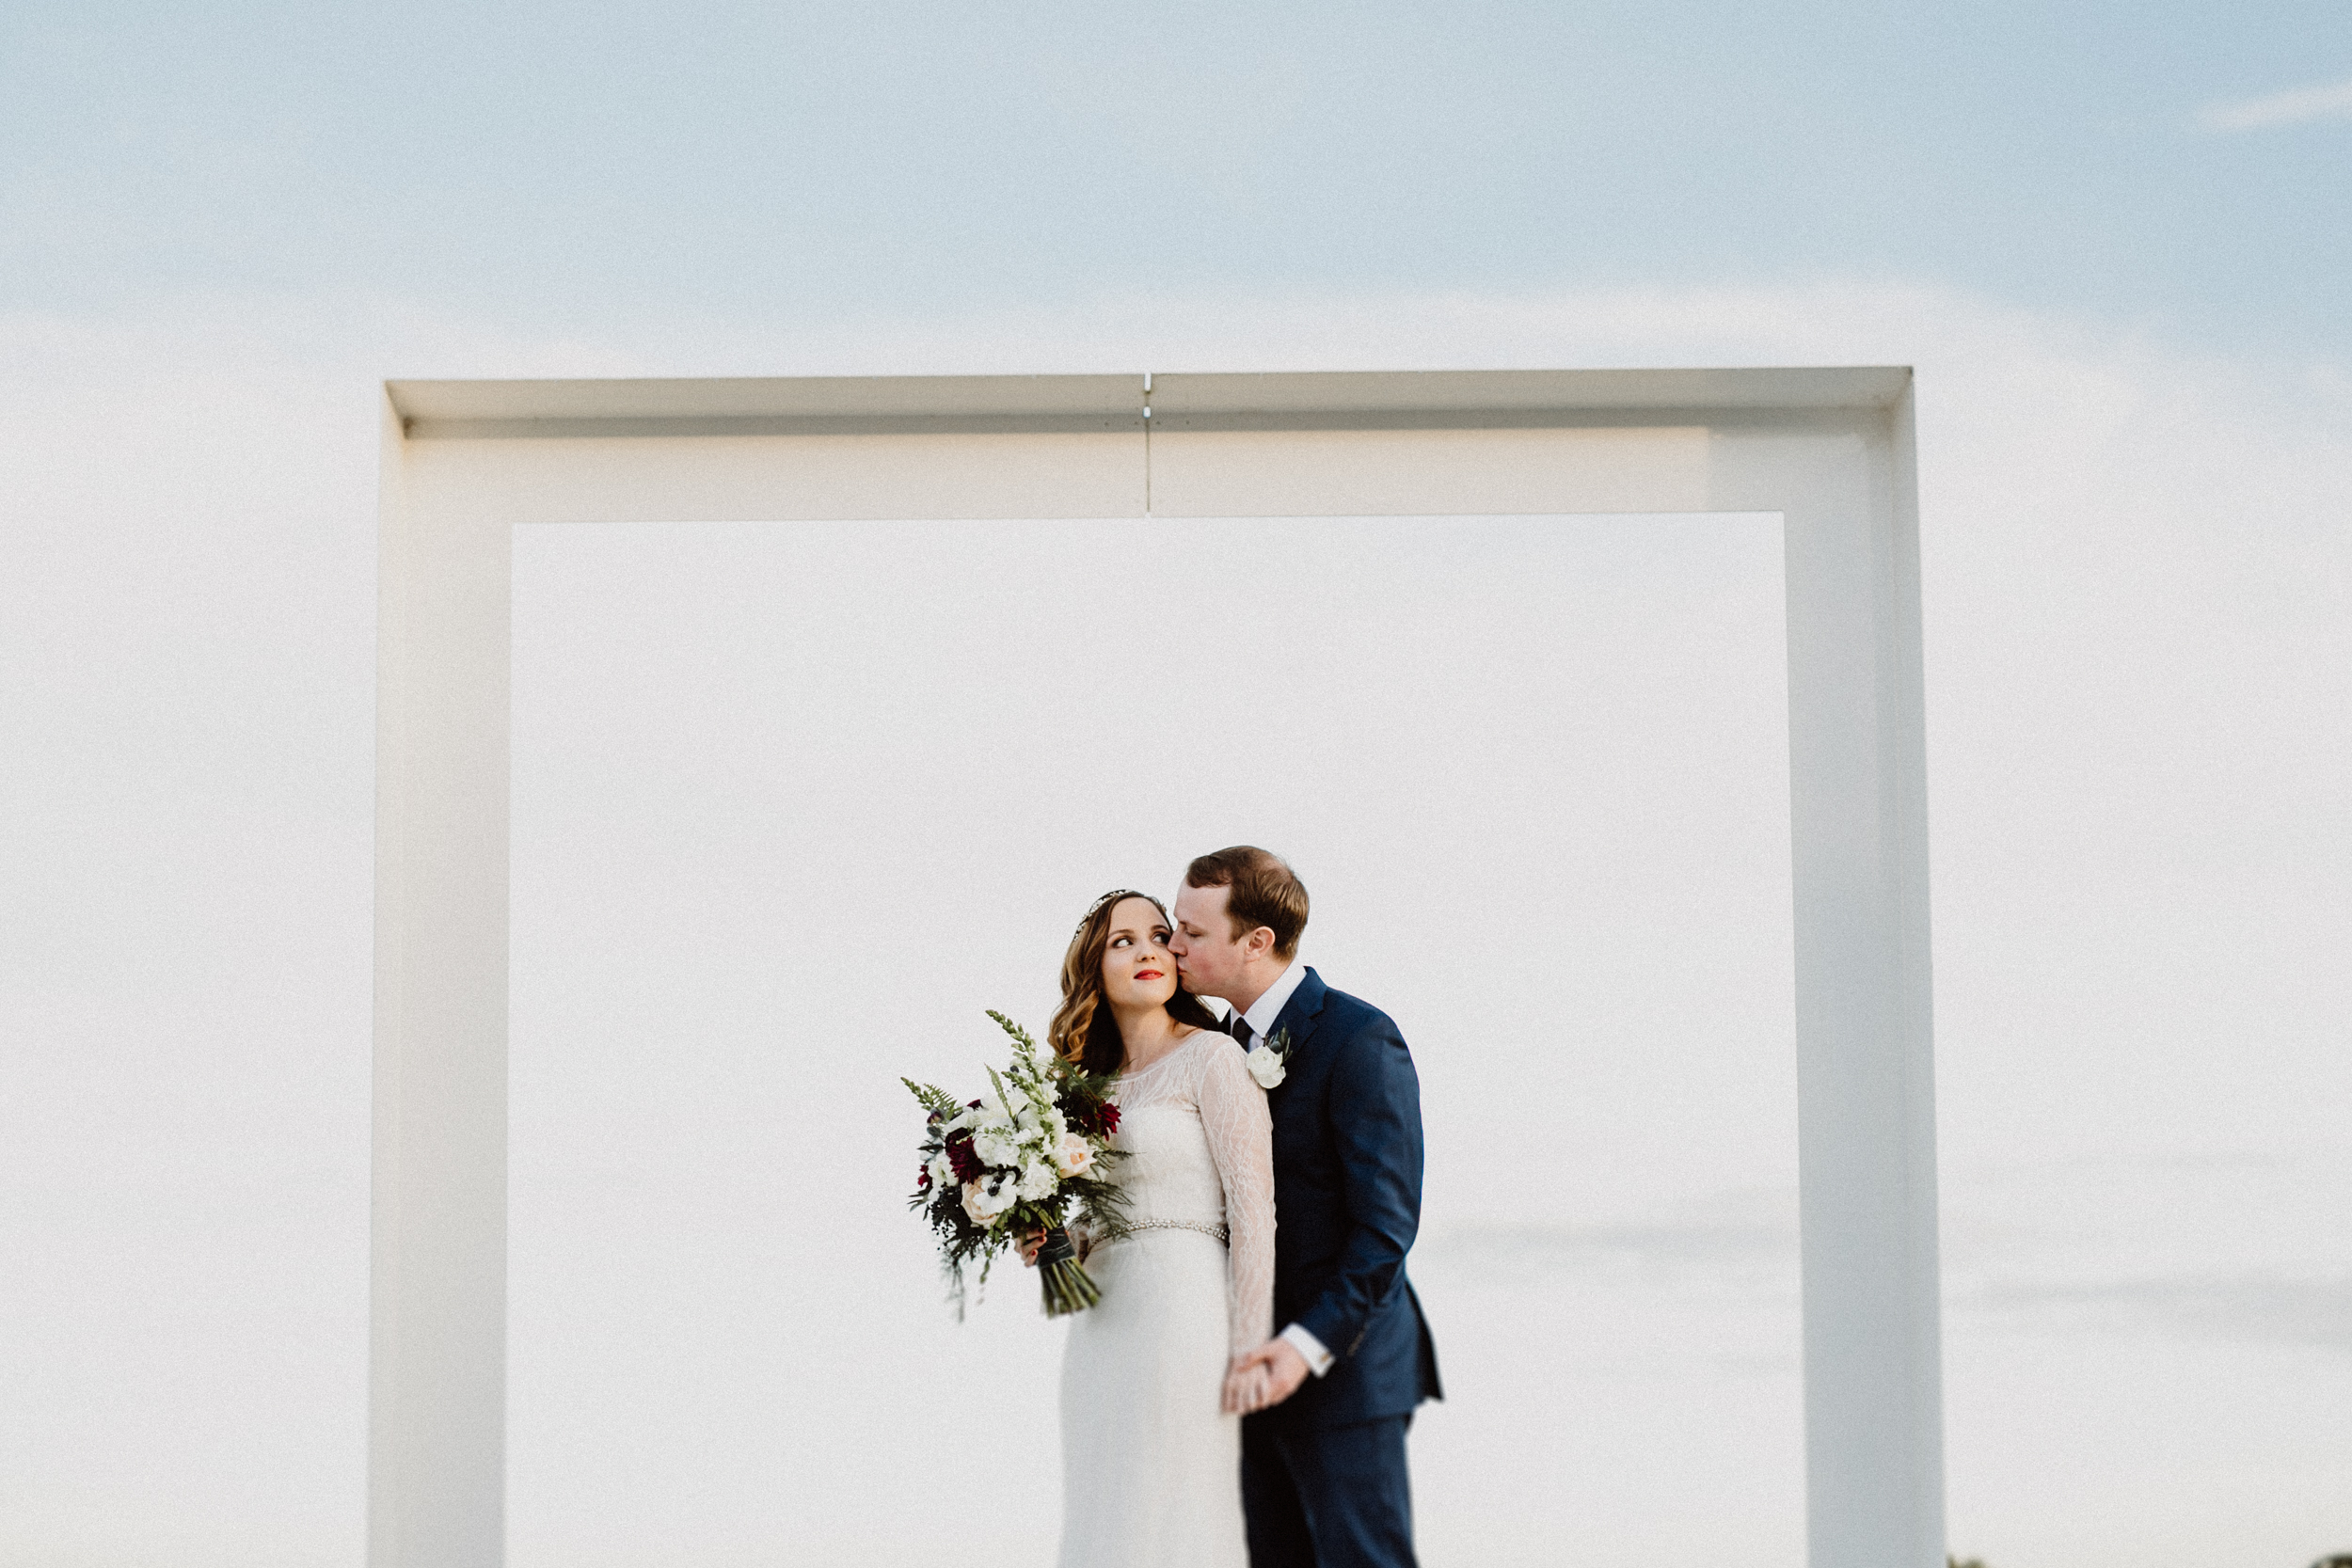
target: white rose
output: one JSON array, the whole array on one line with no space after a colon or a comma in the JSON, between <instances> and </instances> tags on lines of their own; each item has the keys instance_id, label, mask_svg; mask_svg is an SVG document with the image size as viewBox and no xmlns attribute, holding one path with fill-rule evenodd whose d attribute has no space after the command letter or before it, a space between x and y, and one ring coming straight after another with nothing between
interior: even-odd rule
<instances>
[{"instance_id":1,"label":"white rose","mask_svg":"<svg viewBox=\"0 0 2352 1568\"><path fill-rule=\"evenodd\" d=\"M1076 1133L1064 1132L1052 1154L1055 1168L1062 1178L1073 1178L1085 1175L1090 1170L1095 1151L1086 1139Z\"/></svg>"},{"instance_id":2,"label":"white rose","mask_svg":"<svg viewBox=\"0 0 2352 1568\"><path fill-rule=\"evenodd\" d=\"M1003 1176L993 1176L985 1180L967 1182L962 1187L962 1207L975 1224L983 1227L988 1227L1011 1208L1016 1200L1010 1180Z\"/></svg>"},{"instance_id":3,"label":"white rose","mask_svg":"<svg viewBox=\"0 0 2352 1568\"><path fill-rule=\"evenodd\" d=\"M1012 1165L1018 1159L1017 1145L1008 1129L989 1126L977 1132L974 1139L974 1150L985 1164L993 1167Z\"/></svg>"},{"instance_id":4,"label":"white rose","mask_svg":"<svg viewBox=\"0 0 2352 1568\"><path fill-rule=\"evenodd\" d=\"M1018 1185L1018 1196L1023 1201L1037 1202L1051 1196L1058 1185L1058 1178L1053 1166L1041 1161L1024 1161Z\"/></svg>"},{"instance_id":5,"label":"white rose","mask_svg":"<svg viewBox=\"0 0 2352 1568\"><path fill-rule=\"evenodd\" d=\"M1286 1076L1286 1067L1283 1057L1266 1046L1261 1045L1248 1050L1245 1058L1246 1065L1253 1078L1262 1087L1268 1090L1281 1084Z\"/></svg>"}]
</instances>

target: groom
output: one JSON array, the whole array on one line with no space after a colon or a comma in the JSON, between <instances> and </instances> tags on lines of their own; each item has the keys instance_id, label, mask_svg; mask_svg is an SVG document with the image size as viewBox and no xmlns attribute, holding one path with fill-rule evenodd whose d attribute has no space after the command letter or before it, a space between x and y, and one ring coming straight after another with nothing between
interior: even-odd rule
<instances>
[{"instance_id":1,"label":"groom","mask_svg":"<svg viewBox=\"0 0 2352 1568\"><path fill-rule=\"evenodd\" d=\"M1374 1006L1330 988L1295 955L1310 911L1306 889L1283 860L1247 845L1193 860L1175 903L1173 950L1184 987L1232 1006L1232 1030L1242 1047L1287 1041L1287 1074L1270 1092L1276 1192L1275 1322L1286 1326L1245 1359L1269 1370L1272 1406L1244 1419L1242 1484L1252 1568L1414 1568L1405 1435L1421 1401L1441 1397L1433 1343L1404 1267L1419 1224L1423 1149L1416 1072L1397 1025Z\"/></svg>"}]
</instances>

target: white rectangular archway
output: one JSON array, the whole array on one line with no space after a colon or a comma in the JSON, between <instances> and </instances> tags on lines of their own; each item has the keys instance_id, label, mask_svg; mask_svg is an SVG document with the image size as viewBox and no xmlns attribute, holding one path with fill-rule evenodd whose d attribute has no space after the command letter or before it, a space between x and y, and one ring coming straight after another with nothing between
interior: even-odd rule
<instances>
[{"instance_id":1,"label":"white rectangular archway","mask_svg":"<svg viewBox=\"0 0 2352 1568\"><path fill-rule=\"evenodd\" d=\"M539 522L1307 516L1736 512L1781 515L1786 552L1809 1554L1814 1568L1936 1568L1943 1560L1940 1366L1922 669L1911 372L1898 369L391 383L385 388L381 530L369 1560L373 1568L497 1568L503 1555L507 1122L509 707L512 526Z\"/></svg>"}]
</instances>

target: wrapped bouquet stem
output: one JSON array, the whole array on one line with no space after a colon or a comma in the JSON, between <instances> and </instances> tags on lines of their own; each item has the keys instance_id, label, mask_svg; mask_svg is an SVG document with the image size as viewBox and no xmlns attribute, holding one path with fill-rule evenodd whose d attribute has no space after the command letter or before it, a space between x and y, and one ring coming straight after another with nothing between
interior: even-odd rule
<instances>
[{"instance_id":1,"label":"wrapped bouquet stem","mask_svg":"<svg viewBox=\"0 0 2352 1568\"><path fill-rule=\"evenodd\" d=\"M1097 1237L1119 1234L1124 1201L1107 1168L1120 1154L1111 1147L1120 1114L1108 1097L1112 1081L1057 1058L1043 1058L1031 1037L1004 1014L988 1014L1012 1038L1013 1059L1003 1070L990 1069L991 1095L962 1102L940 1088L901 1079L927 1112L917 1184L909 1205L923 1215L938 1239L952 1300L962 1313L967 1266L978 1262L982 1285L996 1256L1036 1234L1044 1236L1038 1259L1045 1313L1057 1317L1092 1307L1102 1293L1079 1260L1067 1230L1072 1218L1083 1212Z\"/></svg>"},{"instance_id":2,"label":"wrapped bouquet stem","mask_svg":"<svg viewBox=\"0 0 2352 1568\"><path fill-rule=\"evenodd\" d=\"M1098 1304L1102 1291L1082 1265L1066 1227L1056 1227L1046 1232L1036 1261L1041 1282L1045 1310L1048 1317L1071 1314Z\"/></svg>"}]
</instances>

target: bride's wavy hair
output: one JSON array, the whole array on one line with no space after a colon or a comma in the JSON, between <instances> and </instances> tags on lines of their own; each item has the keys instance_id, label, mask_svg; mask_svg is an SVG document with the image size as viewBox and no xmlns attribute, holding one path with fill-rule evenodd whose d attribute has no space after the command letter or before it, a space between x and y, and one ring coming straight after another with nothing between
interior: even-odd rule
<instances>
[{"instance_id":1,"label":"bride's wavy hair","mask_svg":"<svg viewBox=\"0 0 2352 1568\"><path fill-rule=\"evenodd\" d=\"M1165 904L1152 895L1119 888L1097 898L1078 926L1064 957L1061 973L1062 1000L1049 1026L1048 1044L1057 1055L1094 1074L1108 1075L1119 1071L1125 1049L1112 1010L1104 1004L1103 968L1113 912L1119 903L1132 897L1145 897L1172 929ZM1199 999L1180 985L1165 1006L1179 1023L1219 1031L1223 1026Z\"/></svg>"}]
</instances>

